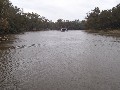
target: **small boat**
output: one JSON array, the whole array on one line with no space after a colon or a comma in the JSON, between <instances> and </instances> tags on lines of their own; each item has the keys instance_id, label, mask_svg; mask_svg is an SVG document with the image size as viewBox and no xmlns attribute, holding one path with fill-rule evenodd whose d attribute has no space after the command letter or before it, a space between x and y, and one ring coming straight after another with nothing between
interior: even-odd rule
<instances>
[{"instance_id":1,"label":"small boat","mask_svg":"<svg viewBox=\"0 0 120 90\"><path fill-rule=\"evenodd\" d=\"M61 28L61 32L69 31L67 29L67 28Z\"/></svg>"}]
</instances>

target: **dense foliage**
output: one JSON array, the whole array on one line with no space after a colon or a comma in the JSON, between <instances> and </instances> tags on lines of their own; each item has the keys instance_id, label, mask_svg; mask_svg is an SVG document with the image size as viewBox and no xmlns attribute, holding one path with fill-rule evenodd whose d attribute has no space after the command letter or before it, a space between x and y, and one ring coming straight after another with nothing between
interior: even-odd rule
<instances>
[{"instance_id":1,"label":"dense foliage","mask_svg":"<svg viewBox=\"0 0 120 90\"><path fill-rule=\"evenodd\" d=\"M17 33L26 31L35 30L49 30L47 29L54 30L60 30L62 28L66 28L74 30L90 29L101 30L119 29L120 29L120 4L119 4L115 7L109 10L105 10L99 11L101 10L97 7L89 13L87 15L86 20L79 21L79 20L70 21L68 20L59 19L55 22L51 22L53 21L46 19L45 17L38 15L40 14L34 13L25 13L24 14L23 9L18 8L17 6L13 6L11 2L8 0L0 0L0 34L15 33Z\"/></svg>"},{"instance_id":2,"label":"dense foliage","mask_svg":"<svg viewBox=\"0 0 120 90\"><path fill-rule=\"evenodd\" d=\"M58 19L57 22L53 23L52 27L50 28L54 29L59 30L62 28L66 28L70 30L81 30L85 29L85 21L83 19L82 21L76 20L72 21L60 19Z\"/></svg>"},{"instance_id":3,"label":"dense foliage","mask_svg":"<svg viewBox=\"0 0 120 90\"><path fill-rule=\"evenodd\" d=\"M111 8L113 9L108 10L104 10L100 11L101 10L97 7L89 13L87 14L86 21L86 25L88 29L103 30L119 29L120 29L120 4L116 5L118 6Z\"/></svg>"},{"instance_id":4,"label":"dense foliage","mask_svg":"<svg viewBox=\"0 0 120 90\"><path fill-rule=\"evenodd\" d=\"M44 17L32 12L33 13L24 13L22 9L18 8L17 6L13 6L11 2L8 0L0 0L0 34L12 33L16 33L25 31L34 30L40 30L55 29L59 29L63 27L66 27L70 29L82 29L86 28L84 26L84 21L81 22L78 20L73 21L58 19L57 22L53 22L49 20Z\"/></svg>"},{"instance_id":5,"label":"dense foliage","mask_svg":"<svg viewBox=\"0 0 120 90\"><path fill-rule=\"evenodd\" d=\"M19 32L31 30L44 29L48 28L48 19L47 19L44 17L42 17L36 13L24 13L22 9L21 11L21 9L17 7L12 5L12 3L8 0L0 0L0 34L9 33L17 33Z\"/></svg>"}]
</instances>

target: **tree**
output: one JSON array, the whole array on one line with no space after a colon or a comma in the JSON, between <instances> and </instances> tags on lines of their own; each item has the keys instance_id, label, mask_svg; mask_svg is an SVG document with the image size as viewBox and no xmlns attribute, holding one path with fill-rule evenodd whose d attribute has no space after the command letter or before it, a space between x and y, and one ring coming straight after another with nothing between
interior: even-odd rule
<instances>
[{"instance_id":1,"label":"tree","mask_svg":"<svg viewBox=\"0 0 120 90\"><path fill-rule=\"evenodd\" d=\"M94 10L91 11L93 12L88 13L86 19L87 19L87 23L86 24L89 30L90 29L98 29L99 27L99 18L98 20L100 13L100 9L97 7L96 6Z\"/></svg>"},{"instance_id":2,"label":"tree","mask_svg":"<svg viewBox=\"0 0 120 90\"><path fill-rule=\"evenodd\" d=\"M107 10L103 10L100 12L99 8L95 8L95 9L91 11L93 12L88 13L86 19L86 25L88 29L101 30L102 29L103 30L116 29L120 29L120 4L116 5L118 6L111 8L113 9Z\"/></svg>"}]
</instances>

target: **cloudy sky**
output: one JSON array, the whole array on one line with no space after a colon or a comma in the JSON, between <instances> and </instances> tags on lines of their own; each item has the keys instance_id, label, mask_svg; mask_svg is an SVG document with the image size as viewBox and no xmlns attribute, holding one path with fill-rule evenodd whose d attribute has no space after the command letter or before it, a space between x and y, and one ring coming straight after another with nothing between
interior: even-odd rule
<instances>
[{"instance_id":1,"label":"cloudy sky","mask_svg":"<svg viewBox=\"0 0 120 90\"><path fill-rule=\"evenodd\" d=\"M86 14L87 13L96 7L99 7L100 9L101 10L110 9L120 3L120 0L10 0L13 4L14 6L18 6L19 8L23 8L24 10L24 12L34 12L40 14L40 15L45 17L50 20L56 21L56 20L61 18L62 19L69 20L73 20L77 19L82 20L85 18Z\"/></svg>"}]
</instances>

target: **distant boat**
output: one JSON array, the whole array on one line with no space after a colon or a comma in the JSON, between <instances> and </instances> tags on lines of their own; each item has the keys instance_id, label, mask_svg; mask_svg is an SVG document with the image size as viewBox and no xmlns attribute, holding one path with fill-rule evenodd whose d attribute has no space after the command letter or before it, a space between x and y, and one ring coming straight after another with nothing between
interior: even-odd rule
<instances>
[{"instance_id":1,"label":"distant boat","mask_svg":"<svg viewBox=\"0 0 120 90\"><path fill-rule=\"evenodd\" d=\"M61 32L64 32L69 30L66 28L61 28Z\"/></svg>"}]
</instances>

